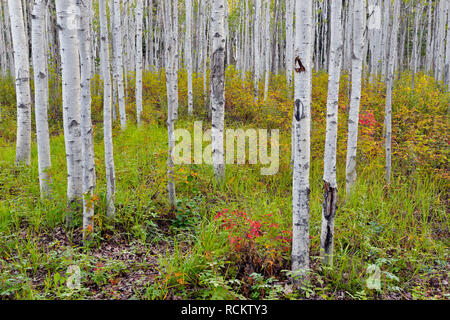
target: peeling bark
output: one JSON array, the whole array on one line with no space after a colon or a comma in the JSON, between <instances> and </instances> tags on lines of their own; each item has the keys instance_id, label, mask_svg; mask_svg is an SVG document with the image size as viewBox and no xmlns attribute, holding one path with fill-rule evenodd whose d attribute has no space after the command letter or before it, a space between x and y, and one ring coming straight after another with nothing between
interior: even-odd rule
<instances>
[{"instance_id":1,"label":"peeling bark","mask_svg":"<svg viewBox=\"0 0 450 320\"><path fill-rule=\"evenodd\" d=\"M312 0L306 0L304 1L297 1L295 5L296 18L295 39L295 48L294 55L300 58L304 65L305 72L295 72L294 76L295 90L295 107L293 124L295 139L294 147L293 180L293 225L292 260L292 270L295 282L302 282L309 270L309 241L310 187L309 183L310 173L310 145L311 121L312 77L312 50L313 46L312 31Z\"/></svg>"},{"instance_id":2,"label":"peeling bark","mask_svg":"<svg viewBox=\"0 0 450 320\"><path fill-rule=\"evenodd\" d=\"M333 258L334 220L336 214L336 203L337 193L336 170L337 136L338 126L338 108L339 90L343 43L342 38L341 20L342 2L333 0L331 10L331 29L329 67L329 75L327 105L327 121L325 145L324 158L324 173L323 177L324 183L324 198L322 216L321 245L321 254L324 264L332 264Z\"/></svg>"}]
</instances>

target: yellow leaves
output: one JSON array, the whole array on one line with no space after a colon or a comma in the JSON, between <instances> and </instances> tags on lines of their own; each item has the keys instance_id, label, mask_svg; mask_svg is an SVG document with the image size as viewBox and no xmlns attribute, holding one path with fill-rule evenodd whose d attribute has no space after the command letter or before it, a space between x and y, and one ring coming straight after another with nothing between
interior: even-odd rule
<instances>
[{"instance_id":1,"label":"yellow leaves","mask_svg":"<svg viewBox=\"0 0 450 320\"><path fill-rule=\"evenodd\" d=\"M176 272L177 273L174 273L175 278L176 276L176 282L181 285L187 284L187 283L184 278L185 274L181 272Z\"/></svg>"}]
</instances>

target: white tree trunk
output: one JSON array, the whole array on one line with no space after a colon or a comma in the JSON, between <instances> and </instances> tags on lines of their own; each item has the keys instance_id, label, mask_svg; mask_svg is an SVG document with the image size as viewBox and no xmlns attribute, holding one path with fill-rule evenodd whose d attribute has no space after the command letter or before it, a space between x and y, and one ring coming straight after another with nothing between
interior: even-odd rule
<instances>
[{"instance_id":1,"label":"white tree trunk","mask_svg":"<svg viewBox=\"0 0 450 320\"><path fill-rule=\"evenodd\" d=\"M312 34L313 30L312 9L313 4L311 0L296 1L295 6L296 19L295 36L295 46L294 55L296 60L300 59L306 70L301 69L298 62L296 62L296 68L294 78L295 86L294 121L295 146L294 150L293 181L293 227L292 260L292 271L301 278L305 276L309 267L309 215L310 187L309 183L310 171L310 147L311 113L312 85L312 59L313 43Z\"/></svg>"},{"instance_id":2,"label":"white tree trunk","mask_svg":"<svg viewBox=\"0 0 450 320\"><path fill-rule=\"evenodd\" d=\"M264 101L267 101L269 85L270 75L270 62L271 42L271 37L270 33L271 29L271 19L270 10L271 12L270 3L272 3L268 0L265 0L265 55L265 78L264 97Z\"/></svg>"},{"instance_id":3,"label":"white tree trunk","mask_svg":"<svg viewBox=\"0 0 450 320\"><path fill-rule=\"evenodd\" d=\"M143 37L143 0L137 0L136 9L135 7L136 25L137 36L136 49L136 104L137 122L138 126L141 125L141 114L143 109L142 92L143 89L142 84L143 62L143 43L142 45Z\"/></svg>"},{"instance_id":4,"label":"white tree trunk","mask_svg":"<svg viewBox=\"0 0 450 320\"><path fill-rule=\"evenodd\" d=\"M445 70L445 74L444 81L448 91L450 91L450 1L448 1L447 4L447 30L446 51Z\"/></svg>"},{"instance_id":5,"label":"white tree trunk","mask_svg":"<svg viewBox=\"0 0 450 320\"><path fill-rule=\"evenodd\" d=\"M393 20L391 36L390 47L392 48L390 52L387 76L387 81L386 106L385 110L386 132L386 147L385 145L386 153L386 163L385 167L386 173L386 181L388 185L390 183L391 173L391 160L392 156L391 151L392 127L391 129L392 117L392 90L394 78L394 61L397 54L398 34L399 26L400 4L400 0L394 0L394 5Z\"/></svg>"},{"instance_id":6,"label":"white tree trunk","mask_svg":"<svg viewBox=\"0 0 450 320\"><path fill-rule=\"evenodd\" d=\"M368 28L369 32L368 34L369 38L368 40L370 47L371 58L370 61L371 73L374 75L378 75L381 56L381 43L382 39L381 18L381 8L379 0L369 0L369 15ZM370 82L372 79L370 77Z\"/></svg>"},{"instance_id":7,"label":"white tree trunk","mask_svg":"<svg viewBox=\"0 0 450 320\"><path fill-rule=\"evenodd\" d=\"M167 124L168 130L168 169L167 173L168 177L168 185L169 203L172 210L174 210L176 205L176 197L174 173L174 160L175 134L174 132L175 128L176 112L178 104L177 75L176 77L177 63L177 46L176 42L177 38L174 34L178 31L176 25L177 15L173 14L174 8L171 7L178 5L176 1L170 0L163 3L163 22L165 41L165 60L166 80L167 92L168 114Z\"/></svg>"},{"instance_id":8,"label":"white tree trunk","mask_svg":"<svg viewBox=\"0 0 450 320\"><path fill-rule=\"evenodd\" d=\"M428 9L427 16L428 14L427 31L426 52L425 68L428 73L431 70L432 66L432 59L433 55L432 48L432 12L433 2L430 0L428 2Z\"/></svg>"},{"instance_id":9,"label":"white tree trunk","mask_svg":"<svg viewBox=\"0 0 450 320\"><path fill-rule=\"evenodd\" d=\"M91 37L90 23L92 15L92 11L90 9L92 0L86 0L78 4L81 15L79 33L79 43L81 70L81 129L83 157L82 161L83 173L83 237L88 238L93 229L94 204L93 200L95 184L95 168L94 151L93 130L91 116L91 78L92 74Z\"/></svg>"},{"instance_id":10,"label":"white tree trunk","mask_svg":"<svg viewBox=\"0 0 450 320\"><path fill-rule=\"evenodd\" d=\"M49 182L50 184L50 176L48 172L51 166L50 143L48 121L48 116L47 112L49 103L47 65L47 51L45 37L45 14L47 7L46 0L34 0L32 20L32 57L34 69L35 103L36 130L37 138L39 176L41 197L44 198L50 196Z\"/></svg>"},{"instance_id":11,"label":"white tree trunk","mask_svg":"<svg viewBox=\"0 0 450 320\"><path fill-rule=\"evenodd\" d=\"M288 86L292 85L293 70L294 62L294 35L293 31L294 23L294 0L286 0L286 71Z\"/></svg>"},{"instance_id":12,"label":"white tree trunk","mask_svg":"<svg viewBox=\"0 0 450 320\"><path fill-rule=\"evenodd\" d=\"M192 46L192 0L186 0L186 47L185 45L186 51L186 56L185 54L186 59L188 78L188 112L189 116L193 116L193 85L192 81L193 71Z\"/></svg>"},{"instance_id":13,"label":"white tree trunk","mask_svg":"<svg viewBox=\"0 0 450 320\"><path fill-rule=\"evenodd\" d=\"M31 158L31 102L30 79L29 53L27 36L24 21L22 2L15 0L9 0L9 15L11 23L11 30L14 53L15 69L15 79L17 110L17 129L16 152L16 165L23 163L30 166Z\"/></svg>"},{"instance_id":14,"label":"white tree trunk","mask_svg":"<svg viewBox=\"0 0 450 320\"><path fill-rule=\"evenodd\" d=\"M435 76L436 80L440 81L444 80L445 52L445 31L447 20L446 16L447 12L447 3L449 0L440 0L439 5L438 13L437 30L435 56Z\"/></svg>"},{"instance_id":15,"label":"white tree trunk","mask_svg":"<svg viewBox=\"0 0 450 320\"><path fill-rule=\"evenodd\" d=\"M418 31L420 24L420 19L422 15L422 3L419 2L416 8L415 7L416 12L415 14L414 33L413 42L412 63L411 61L413 74L412 77L412 87L414 90L415 82L415 73L417 72L418 62L419 58L420 60L420 47L418 43Z\"/></svg>"},{"instance_id":16,"label":"white tree trunk","mask_svg":"<svg viewBox=\"0 0 450 320\"><path fill-rule=\"evenodd\" d=\"M226 44L224 23L225 13L224 0L213 0L212 19L211 23L213 28L212 33L213 37L212 42L211 71L211 98L212 120L212 146L214 173L217 182L222 183L225 175L224 146L224 123L225 101L225 42Z\"/></svg>"},{"instance_id":17,"label":"white tree trunk","mask_svg":"<svg viewBox=\"0 0 450 320\"><path fill-rule=\"evenodd\" d=\"M384 21L383 22L383 26L382 49L382 72L383 78L386 74L388 62L389 52L390 28L389 30L390 25L391 1L385 1L387 0L383 1L383 10L384 8L383 17Z\"/></svg>"},{"instance_id":18,"label":"white tree trunk","mask_svg":"<svg viewBox=\"0 0 450 320\"><path fill-rule=\"evenodd\" d=\"M121 126L122 130L125 130L127 124L125 104L124 79L123 49L122 36L121 8L121 0L114 0L110 3L113 5L113 21L114 19L112 37L114 42L113 59L113 63L114 81L117 86L117 90L119 109L119 114Z\"/></svg>"},{"instance_id":19,"label":"white tree trunk","mask_svg":"<svg viewBox=\"0 0 450 320\"><path fill-rule=\"evenodd\" d=\"M80 72L79 47L77 31L78 31L79 12L77 12L76 0L56 0L56 6L57 20L59 28L60 51L61 59L63 109L64 133L66 150L67 170L68 179L67 194L69 206L72 210L77 210L82 196L82 154L80 101L81 97ZM67 218L68 224L72 223L70 214Z\"/></svg>"},{"instance_id":20,"label":"white tree trunk","mask_svg":"<svg viewBox=\"0 0 450 320\"><path fill-rule=\"evenodd\" d=\"M321 243L321 253L324 264L332 264L333 260L334 228L334 224L337 206L336 158L337 139L338 123L338 108L339 90L343 43L342 38L341 20L342 0L333 0L331 6L331 37L329 63L329 76L327 106L327 120L324 159L324 173L323 177L324 183L324 198L322 214Z\"/></svg>"},{"instance_id":21,"label":"white tree trunk","mask_svg":"<svg viewBox=\"0 0 450 320\"><path fill-rule=\"evenodd\" d=\"M357 180L356 165L358 134L359 114L361 94L362 60L364 45L364 37L366 10L365 11L366 5L361 1L354 1L353 41L352 68L352 85L348 125L347 159L346 162L346 191L348 195L355 185Z\"/></svg>"},{"instance_id":22,"label":"white tree trunk","mask_svg":"<svg viewBox=\"0 0 450 320\"><path fill-rule=\"evenodd\" d=\"M179 60L179 24L178 5L178 1L174 1L172 6L173 10L173 18L172 22L173 28L172 33L174 52L173 77L172 81L172 85L174 93L173 94L173 99L176 101L173 105L173 109L174 119L177 120L178 118L178 110L179 106L178 95L178 82Z\"/></svg>"},{"instance_id":23,"label":"white tree trunk","mask_svg":"<svg viewBox=\"0 0 450 320\"><path fill-rule=\"evenodd\" d=\"M8 52L7 48L8 46L5 39L5 34L10 32L9 31L11 30L7 27L8 13L4 13L3 5L3 1L0 1L0 31L1 29L0 36L0 74L2 77L6 77L11 70L9 70L8 59ZM1 105L0 107L0 122L1 120Z\"/></svg>"},{"instance_id":24,"label":"white tree trunk","mask_svg":"<svg viewBox=\"0 0 450 320\"><path fill-rule=\"evenodd\" d=\"M113 153L112 128L112 114L111 70L110 65L109 40L108 26L106 8L106 0L99 0L99 10L101 50L101 64L102 76L104 84L103 118L104 131L105 165L107 189L106 202L107 200L107 214L110 218L115 212L114 202L115 196L115 169Z\"/></svg>"},{"instance_id":25,"label":"white tree trunk","mask_svg":"<svg viewBox=\"0 0 450 320\"><path fill-rule=\"evenodd\" d=\"M261 70L262 66L261 57L261 49L260 44L261 46L261 0L256 0L255 4L255 8L254 33L254 46L253 50L254 54L254 80L255 100L259 94L259 84L261 77Z\"/></svg>"}]
</instances>

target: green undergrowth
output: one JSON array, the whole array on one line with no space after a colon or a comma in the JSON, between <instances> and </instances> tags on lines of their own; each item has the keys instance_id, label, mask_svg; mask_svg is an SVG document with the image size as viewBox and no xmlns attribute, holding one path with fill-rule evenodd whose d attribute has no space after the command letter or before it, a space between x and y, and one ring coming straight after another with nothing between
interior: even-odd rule
<instances>
[{"instance_id":1,"label":"green undergrowth","mask_svg":"<svg viewBox=\"0 0 450 320\"><path fill-rule=\"evenodd\" d=\"M336 225L334 263L332 267L322 266L319 259L323 161L323 139L317 139L323 125L319 112L313 118L313 135L311 177L311 212L310 233L311 271L307 281L297 291L290 283L290 233L292 222L292 171L290 165L290 132L285 128L280 131L280 169L275 176L260 175L261 165L227 165L225 182L221 187L214 183L212 166L208 165L179 165L175 171L177 210L170 212L166 190L167 140L163 95L155 89L162 85L156 76L148 75L144 114L145 123L140 129L131 124L122 133L116 121L113 135L116 172L116 217L106 219L104 200L106 194L103 137L98 95L93 98L95 154L97 181L94 230L91 240L83 244L81 240L81 216L77 214L70 229L65 227L66 201L66 164L64 142L57 116L50 116L52 165L51 199L40 200L36 144L33 143L31 167L14 167L14 111L12 107L2 107L3 118L0 127L0 299L130 299L169 299L173 298L218 299L448 299L449 263L448 176L444 166L448 150L435 153L433 148L442 148L441 124L426 123L427 129L409 137L410 154L405 143L397 148L391 186L384 184L383 156L380 126L370 127L371 118L364 118L358 160L358 180L353 194L345 196L345 157L340 147L337 166L339 191ZM279 114L265 120L258 113L268 105L253 104L247 115L238 109L248 93L240 84L230 88L227 98L232 101L227 127L276 128L280 122ZM435 100L434 113L438 120L444 115L442 106L448 97L429 87L428 78L422 77L417 84L436 92L427 94ZM369 93L382 97L377 88L368 85L363 94L363 113L370 106L381 114L382 101L374 99ZM276 108L282 115L287 98L281 98L287 89L277 86L283 79L274 79L272 99L280 103ZM426 96L412 95L413 102L404 101L398 90L396 108L407 113L410 122L416 118L407 112L407 103L425 103ZM315 106L323 108L323 75L316 75ZM200 92L196 96L196 120L204 120L204 129L208 127ZM192 130L194 121L185 117L185 105L181 99L181 117L176 127ZM80 288L67 288L72 275L71 266L79 267L81 275ZM373 275L379 275L380 286L374 289L366 284ZM129 92L129 123L133 123L133 94ZM404 166L408 159L405 154L417 155L413 166ZM396 136L412 134L411 128L403 126ZM198 77L194 83L198 92L202 91L202 81ZM341 134L339 144L346 144ZM424 141L426 135L435 140Z\"/></svg>"}]
</instances>

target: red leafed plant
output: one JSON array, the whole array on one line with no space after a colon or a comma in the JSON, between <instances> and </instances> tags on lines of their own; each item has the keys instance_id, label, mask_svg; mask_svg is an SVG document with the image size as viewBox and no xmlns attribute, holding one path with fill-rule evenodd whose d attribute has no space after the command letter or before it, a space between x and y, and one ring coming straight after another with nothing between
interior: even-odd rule
<instances>
[{"instance_id":1,"label":"red leafed plant","mask_svg":"<svg viewBox=\"0 0 450 320\"><path fill-rule=\"evenodd\" d=\"M255 272L271 275L280 270L285 266L290 249L292 236L290 230L280 230L280 226L272 221L273 219L272 214L266 214L257 220L250 218L246 212L236 210L232 211L227 209L223 209L216 214L214 220L219 222L222 230L228 234L228 240L233 251L231 255L233 260L237 263L239 269L239 273L243 275Z\"/></svg>"}]
</instances>

